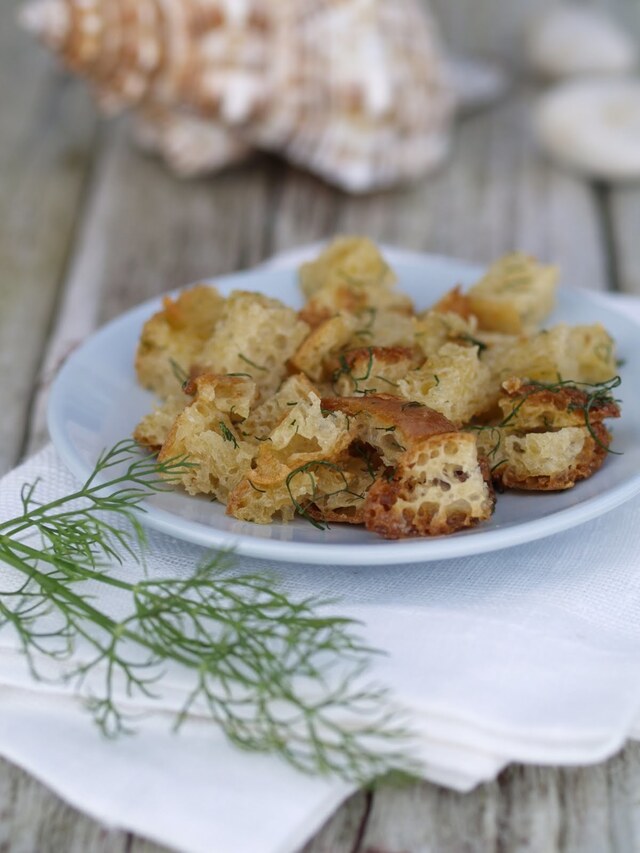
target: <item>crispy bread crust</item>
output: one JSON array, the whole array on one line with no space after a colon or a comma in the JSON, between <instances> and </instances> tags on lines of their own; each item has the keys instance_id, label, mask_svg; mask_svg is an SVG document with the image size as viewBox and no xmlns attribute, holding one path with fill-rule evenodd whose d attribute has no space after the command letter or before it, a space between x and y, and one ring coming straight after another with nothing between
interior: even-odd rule
<instances>
[{"instance_id":1,"label":"crispy bread crust","mask_svg":"<svg viewBox=\"0 0 640 853\"><path fill-rule=\"evenodd\" d=\"M410 443L438 434L455 432L455 426L441 414L425 406L415 405L388 394L379 394L358 397L324 398L322 402L322 409L329 411L340 411L351 417L364 413L371 415L384 427L396 427Z\"/></svg>"},{"instance_id":2,"label":"crispy bread crust","mask_svg":"<svg viewBox=\"0 0 640 853\"><path fill-rule=\"evenodd\" d=\"M584 413L589 400L589 395L584 391L578 388L566 386L555 389L537 389L536 385L522 383L521 379L510 379L503 384L503 388L509 399L513 401L515 408L520 400L527 397L520 411L530 406L537 410L550 409L575 415L575 425L582 425L584 421ZM621 413L618 404L612 400L600 400L596 399L589 409L589 421L593 424L599 423L608 418L619 418Z\"/></svg>"},{"instance_id":3,"label":"crispy bread crust","mask_svg":"<svg viewBox=\"0 0 640 853\"><path fill-rule=\"evenodd\" d=\"M496 500L488 465L485 459L478 459L478 470L484 482L485 493L483 510L475 515L460 509L443 516L433 512L416 498L416 486L410 465L401 462L395 471L390 470L375 482L366 496L364 507L365 528L387 539L396 539L430 536L447 535L475 526L492 515ZM460 432L432 436L428 441L430 445L449 442L460 438ZM470 475L460 471L460 483L464 483ZM465 434L465 440L469 440L469 435ZM443 487L451 488L446 482Z\"/></svg>"},{"instance_id":4,"label":"crispy bread crust","mask_svg":"<svg viewBox=\"0 0 640 853\"><path fill-rule=\"evenodd\" d=\"M514 489L526 491L560 491L569 489L575 486L577 482L589 478L601 468L607 455L607 449L611 441L611 435L604 425L595 422L592 427L593 432L597 438L597 442L590 434L586 439L582 450L574 463L562 471L550 476L533 476L525 478L519 477L507 463L493 470L493 480L496 485L504 489Z\"/></svg>"}]
</instances>

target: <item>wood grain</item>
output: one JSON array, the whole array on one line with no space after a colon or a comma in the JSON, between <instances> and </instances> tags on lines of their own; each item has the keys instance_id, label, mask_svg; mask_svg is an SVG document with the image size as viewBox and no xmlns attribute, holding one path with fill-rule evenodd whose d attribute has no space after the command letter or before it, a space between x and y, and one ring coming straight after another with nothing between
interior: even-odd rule
<instances>
[{"instance_id":1,"label":"wood grain","mask_svg":"<svg viewBox=\"0 0 640 853\"><path fill-rule=\"evenodd\" d=\"M90 165L96 122L81 85L55 72L50 61L15 26L16 1L0 4L0 103L2 107L0 126L0 291L0 371L4 401L10 401L0 421L0 475L15 462L22 448L35 376L79 214L83 189Z\"/></svg>"}]
</instances>

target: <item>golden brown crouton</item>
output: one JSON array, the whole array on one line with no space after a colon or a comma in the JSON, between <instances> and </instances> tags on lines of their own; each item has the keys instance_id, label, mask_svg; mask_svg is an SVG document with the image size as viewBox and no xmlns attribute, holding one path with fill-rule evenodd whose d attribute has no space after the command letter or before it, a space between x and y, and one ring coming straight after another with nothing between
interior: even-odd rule
<instances>
[{"instance_id":1,"label":"golden brown crouton","mask_svg":"<svg viewBox=\"0 0 640 853\"><path fill-rule=\"evenodd\" d=\"M565 379L576 382L593 383L607 381L616 375L617 369L614 343L604 328L600 325L571 327L565 324L560 324L552 328L532 336L492 347L483 354L483 359L499 384L512 376L551 384Z\"/></svg>"},{"instance_id":2,"label":"golden brown crouton","mask_svg":"<svg viewBox=\"0 0 640 853\"><path fill-rule=\"evenodd\" d=\"M254 408L242 426L243 435L250 440L260 441L266 439L285 417L290 415L299 402L307 402L311 394L319 395L317 389L304 374L296 374L286 379L276 393Z\"/></svg>"},{"instance_id":3,"label":"golden brown crouton","mask_svg":"<svg viewBox=\"0 0 640 853\"><path fill-rule=\"evenodd\" d=\"M255 384L250 378L209 375L197 378L189 390L195 392L195 399L177 418L159 456L160 461L186 456L192 465L179 480L189 494L211 494L221 501L225 502L229 494L250 468L255 448L242 438L234 421L236 416L244 417L248 412L256 392Z\"/></svg>"},{"instance_id":4,"label":"golden brown crouton","mask_svg":"<svg viewBox=\"0 0 640 853\"><path fill-rule=\"evenodd\" d=\"M434 435L417 441L400 459L397 467L378 479L368 492L365 501L364 515L366 528L388 539L450 534L475 525L480 521L488 519L493 513L495 499L486 463L479 460L475 436L469 433L450 432Z\"/></svg>"},{"instance_id":5,"label":"golden brown crouton","mask_svg":"<svg viewBox=\"0 0 640 853\"><path fill-rule=\"evenodd\" d=\"M431 309L419 315L415 322L414 337L415 343L421 350L426 358L436 355L445 344L453 343L463 346L477 346L479 343L476 320L472 317L466 319L453 312L442 312L438 310Z\"/></svg>"},{"instance_id":6,"label":"golden brown crouton","mask_svg":"<svg viewBox=\"0 0 640 853\"><path fill-rule=\"evenodd\" d=\"M143 418L134 431L134 439L141 445L156 453L159 452L169 435L177 417L181 414L190 401L190 397L182 392L170 396L152 412Z\"/></svg>"},{"instance_id":7,"label":"golden brown crouton","mask_svg":"<svg viewBox=\"0 0 640 853\"><path fill-rule=\"evenodd\" d=\"M396 278L376 246L367 238L339 238L325 250L316 261L303 265L300 271L300 284L308 300L300 316L313 327L338 313L358 314L369 308L380 310L393 310L401 314L411 314L413 310L411 300L394 287Z\"/></svg>"},{"instance_id":8,"label":"golden brown crouton","mask_svg":"<svg viewBox=\"0 0 640 853\"><path fill-rule=\"evenodd\" d=\"M383 393L399 395L399 381L405 377L409 371L414 370L423 360L414 349L403 347L385 347L371 346L345 352L332 364L332 386L335 393L345 397L360 394L365 395Z\"/></svg>"},{"instance_id":9,"label":"golden brown crouton","mask_svg":"<svg viewBox=\"0 0 640 853\"><path fill-rule=\"evenodd\" d=\"M588 389L567 385L544 387L524 383L518 379L511 379L504 383L499 405L503 415L502 424L512 432L531 432L537 430L549 431L566 427L584 426L587 420L590 424L601 423L604 419L620 417L620 408L606 389L599 392L598 388Z\"/></svg>"},{"instance_id":10,"label":"golden brown crouton","mask_svg":"<svg viewBox=\"0 0 640 853\"><path fill-rule=\"evenodd\" d=\"M356 321L351 315L343 314L338 314L322 322L311 331L291 358L291 368L304 373L315 381L320 381L327 376L327 363L347 346L354 332Z\"/></svg>"},{"instance_id":11,"label":"golden brown crouton","mask_svg":"<svg viewBox=\"0 0 640 853\"><path fill-rule=\"evenodd\" d=\"M346 419L343 415L323 412L319 398L311 392L307 400L300 402L280 423L260 447L255 462L255 466L236 487L229 497L227 513L241 519L261 523L268 523L276 517L285 520L293 518L298 503L307 502L318 495L335 491L345 479L334 462L351 442Z\"/></svg>"},{"instance_id":12,"label":"golden brown crouton","mask_svg":"<svg viewBox=\"0 0 640 853\"><path fill-rule=\"evenodd\" d=\"M224 301L215 288L203 285L199 285L181 293L175 300L170 297L165 297L163 310L155 314L144 326L136 357L136 370L140 384L164 397L178 392L183 378L189 375L192 365L199 360L202 347L211 334L220 318Z\"/></svg>"},{"instance_id":13,"label":"golden brown crouton","mask_svg":"<svg viewBox=\"0 0 640 853\"><path fill-rule=\"evenodd\" d=\"M202 366L209 371L219 374L242 374L250 376L256 383L261 401L265 399L276 391L287 373L287 363L309 332L309 327L298 319L295 311L277 300L253 292L235 291L227 300L214 332L202 349L200 357Z\"/></svg>"},{"instance_id":14,"label":"golden brown crouton","mask_svg":"<svg viewBox=\"0 0 640 853\"><path fill-rule=\"evenodd\" d=\"M611 440L610 434L602 424L598 422L589 429L585 426L564 428L553 432L539 432L522 435L506 435L497 452L498 461L493 468L493 480L504 488L534 491L557 491L572 488L578 481L588 478L602 466Z\"/></svg>"},{"instance_id":15,"label":"golden brown crouton","mask_svg":"<svg viewBox=\"0 0 640 853\"><path fill-rule=\"evenodd\" d=\"M477 415L493 404L496 394L492 386L490 369L479 359L478 347L447 343L417 370L409 372L399 383L399 392L405 399L417 401L441 413L458 427L468 423Z\"/></svg>"},{"instance_id":16,"label":"golden brown crouton","mask_svg":"<svg viewBox=\"0 0 640 853\"><path fill-rule=\"evenodd\" d=\"M470 320L473 313L470 305L468 296L462 292L461 287L457 286L442 297L430 310L437 313L452 313L457 315L466 320Z\"/></svg>"},{"instance_id":17,"label":"golden brown crouton","mask_svg":"<svg viewBox=\"0 0 640 853\"><path fill-rule=\"evenodd\" d=\"M510 334L531 333L551 313L555 303L555 292L559 273L555 267L542 265L534 259L518 253L505 257L493 264L484 277L468 292L468 303L471 311L477 318L482 329Z\"/></svg>"}]
</instances>

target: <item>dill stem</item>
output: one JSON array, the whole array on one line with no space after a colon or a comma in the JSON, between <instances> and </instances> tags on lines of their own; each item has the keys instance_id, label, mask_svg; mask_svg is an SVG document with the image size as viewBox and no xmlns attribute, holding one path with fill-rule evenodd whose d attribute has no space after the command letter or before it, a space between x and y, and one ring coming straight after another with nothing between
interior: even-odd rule
<instances>
[{"instance_id":1,"label":"dill stem","mask_svg":"<svg viewBox=\"0 0 640 853\"><path fill-rule=\"evenodd\" d=\"M126 627L126 623L119 623L88 603L86 599L78 595L58 580L28 564L12 553L11 548L6 548L6 537L0 537L0 541L4 546L0 552L0 558L38 584L41 589L50 594L54 594L63 599L116 639L128 639L140 644L161 658L167 658L167 648L148 640L145 636ZM78 579L95 579L106 582L125 590L134 591L135 586L97 573L92 573L86 570L80 570ZM199 665L182 655L173 647L171 654L172 659L193 669L198 669ZM42 554L20 543L11 542L11 547L17 546L22 551L39 560L44 559ZM58 568L62 568L56 558L47 560ZM95 643L91 636L83 632L85 637Z\"/></svg>"}]
</instances>

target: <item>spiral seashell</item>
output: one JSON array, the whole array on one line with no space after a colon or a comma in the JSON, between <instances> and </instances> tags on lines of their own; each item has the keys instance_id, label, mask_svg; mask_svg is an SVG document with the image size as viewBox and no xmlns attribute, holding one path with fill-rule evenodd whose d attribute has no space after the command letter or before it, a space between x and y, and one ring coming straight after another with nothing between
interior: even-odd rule
<instances>
[{"instance_id":1,"label":"spiral seashell","mask_svg":"<svg viewBox=\"0 0 640 853\"><path fill-rule=\"evenodd\" d=\"M447 153L454 98L435 25L418 0L203 0L35 0L23 9L21 20L75 72L88 79L102 108L111 112L133 107L138 113L142 138L184 174L218 168L243 157L254 147L271 150L349 190L364 191L410 179L439 164Z\"/></svg>"}]
</instances>

